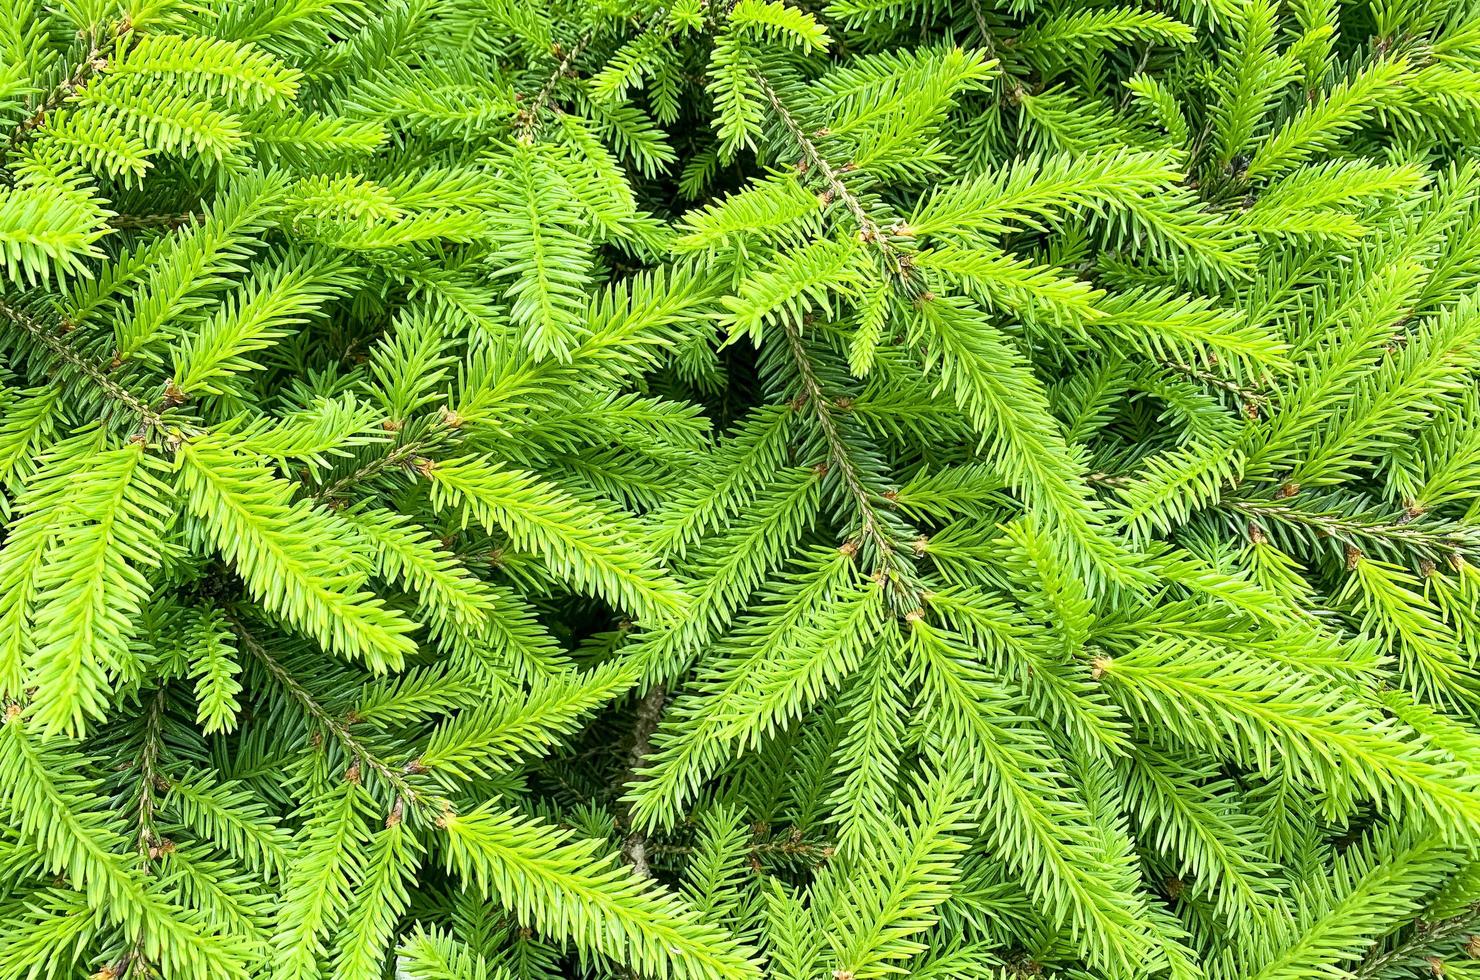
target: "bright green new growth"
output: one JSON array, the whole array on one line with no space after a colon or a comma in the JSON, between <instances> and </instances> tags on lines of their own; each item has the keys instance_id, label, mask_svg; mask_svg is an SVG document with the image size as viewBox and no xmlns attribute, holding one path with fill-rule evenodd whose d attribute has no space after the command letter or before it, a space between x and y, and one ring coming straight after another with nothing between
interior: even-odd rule
<instances>
[{"instance_id":1,"label":"bright green new growth","mask_svg":"<svg viewBox=\"0 0 1480 980\"><path fill-rule=\"evenodd\" d=\"M0 0L0 980L556 980L846 980L994 978L1277 980L1480 976L1480 168L1480 8L1459 0L1064 2L1033 0L556 0Z\"/></svg>"}]
</instances>

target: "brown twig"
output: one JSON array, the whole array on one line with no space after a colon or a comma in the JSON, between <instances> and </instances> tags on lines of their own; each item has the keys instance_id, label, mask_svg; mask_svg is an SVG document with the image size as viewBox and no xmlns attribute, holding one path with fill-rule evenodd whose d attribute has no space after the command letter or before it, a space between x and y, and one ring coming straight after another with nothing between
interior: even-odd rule
<instances>
[{"instance_id":1,"label":"brown twig","mask_svg":"<svg viewBox=\"0 0 1480 980\"><path fill-rule=\"evenodd\" d=\"M828 449L828 466L830 471L836 471L850 497L855 501L859 514L861 536L874 547L877 564L876 570L887 584L901 591L909 600L909 609L918 607L918 593L907 588L900 577L901 561L896 545L879 520L872 492L866 487L854 461L833 412L833 405L822 386L798 328L789 320L783 325L788 346L802 382L802 394L817 420Z\"/></svg>"},{"instance_id":2,"label":"brown twig","mask_svg":"<svg viewBox=\"0 0 1480 980\"><path fill-rule=\"evenodd\" d=\"M1257 520L1261 519L1311 528L1325 537L1348 543L1364 540L1380 541L1411 547L1437 557L1476 554L1477 542L1460 534L1436 530L1417 522L1386 522L1366 521L1331 511L1311 512L1282 500L1245 500L1225 498L1218 506L1222 509L1231 510Z\"/></svg>"},{"instance_id":3,"label":"brown twig","mask_svg":"<svg viewBox=\"0 0 1480 980\"><path fill-rule=\"evenodd\" d=\"M197 221L203 216L195 212L144 214L119 214L109 219L109 223L113 228L122 229L163 228L174 230Z\"/></svg>"},{"instance_id":4,"label":"brown twig","mask_svg":"<svg viewBox=\"0 0 1480 980\"><path fill-rule=\"evenodd\" d=\"M870 214L811 138L802 128L765 76L758 72L754 77L773 111L801 150L808 170L814 170L822 176L832 197L843 202L858 225L860 237L874 247L886 268L909 292L917 286L918 274L906 256L892 244L884 230Z\"/></svg>"},{"instance_id":5,"label":"brown twig","mask_svg":"<svg viewBox=\"0 0 1480 980\"><path fill-rule=\"evenodd\" d=\"M628 786L642 779L640 772L652 751L651 738L659 723L666 701L666 692L661 684L654 684L638 703L633 728L633 739L625 772L618 784ZM625 839L622 846L622 854L639 877L651 877L648 849L649 841L644 831L634 828Z\"/></svg>"}]
</instances>

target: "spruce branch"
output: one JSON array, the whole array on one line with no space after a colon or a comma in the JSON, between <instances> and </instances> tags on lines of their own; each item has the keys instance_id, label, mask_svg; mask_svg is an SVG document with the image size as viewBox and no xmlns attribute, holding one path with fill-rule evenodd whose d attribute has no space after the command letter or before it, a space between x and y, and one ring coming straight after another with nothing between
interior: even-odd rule
<instances>
[{"instance_id":1,"label":"spruce branch","mask_svg":"<svg viewBox=\"0 0 1480 980\"><path fill-rule=\"evenodd\" d=\"M580 36L570 49L561 53L556 67L518 115L519 139L525 143L533 143L542 125L545 110L550 107L555 91L561 80L571 73L574 63L585 51L594 35L588 30Z\"/></svg>"},{"instance_id":2,"label":"spruce branch","mask_svg":"<svg viewBox=\"0 0 1480 980\"><path fill-rule=\"evenodd\" d=\"M1445 561L1455 557L1470 559L1480 556L1480 531L1463 525L1439 524L1406 515L1392 519L1384 519L1372 513L1357 511L1346 512L1329 508L1302 506L1297 497L1280 500L1243 499L1224 499L1218 507L1258 522L1267 522L1305 529L1354 548L1373 547L1393 549L1437 561Z\"/></svg>"},{"instance_id":3,"label":"spruce branch","mask_svg":"<svg viewBox=\"0 0 1480 980\"><path fill-rule=\"evenodd\" d=\"M869 213L860 200L809 135L805 132L764 73L756 72L754 76L772 111L799 148L808 167L822 175L829 193L834 199L842 201L857 225L860 238L874 249L887 271L911 298L919 291L919 275L903 252L892 244L887 233Z\"/></svg>"},{"instance_id":4,"label":"spruce branch","mask_svg":"<svg viewBox=\"0 0 1480 980\"><path fill-rule=\"evenodd\" d=\"M137 832L136 837L141 870L147 875L151 874L155 859L174 845L160 839L155 827L157 804L156 792L165 781L158 765L163 739L163 726L166 691L161 687L148 699L140 754L138 758L138 800L136 812ZM147 964L145 926L141 928L132 948L114 969L116 977L124 978L130 975L138 964Z\"/></svg>"},{"instance_id":5,"label":"spruce branch","mask_svg":"<svg viewBox=\"0 0 1480 980\"><path fill-rule=\"evenodd\" d=\"M1480 930L1480 904L1475 904L1460 914L1434 922L1418 921L1413 924L1411 933L1402 941L1387 950L1373 949L1352 972L1353 980L1373 980L1405 972L1427 970L1438 976L1443 976L1442 963L1435 967L1434 952L1462 940Z\"/></svg>"},{"instance_id":6,"label":"spruce branch","mask_svg":"<svg viewBox=\"0 0 1480 980\"><path fill-rule=\"evenodd\" d=\"M914 580L913 568L900 554L895 542L882 523L875 501L875 496L867 487L850 451L834 413L835 405L822 385L798 327L788 319L783 323L787 344L802 385L802 396L817 422L827 447L829 472L836 472L855 508L860 522L860 535L871 547L876 564L874 570L897 596L905 613L921 607L921 590L912 584Z\"/></svg>"},{"instance_id":7,"label":"spruce branch","mask_svg":"<svg viewBox=\"0 0 1480 980\"><path fill-rule=\"evenodd\" d=\"M114 215L108 221L112 227L122 230L154 228L163 228L169 230L175 230L199 222L204 215L193 211L177 213L132 214L127 213Z\"/></svg>"},{"instance_id":8,"label":"spruce branch","mask_svg":"<svg viewBox=\"0 0 1480 980\"><path fill-rule=\"evenodd\" d=\"M13 130L5 148L0 154L0 165L44 124L49 114L80 93L94 77L106 69L110 61L133 34L133 23L126 17L90 34L88 52L74 67L65 79L42 97L27 117Z\"/></svg>"},{"instance_id":9,"label":"spruce branch","mask_svg":"<svg viewBox=\"0 0 1480 980\"><path fill-rule=\"evenodd\" d=\"M339 499L352 488L386 471L413 465L429 447L430 443L417 440L404 443L393 447L387 452L373 458L349 473L315 490L312 495L315 499L328 500Z\"/></svg>"},{"instance_id":10,"label":"spruce branch","mask_svg":"<svg viewBox=\"0 0 1480 980\"><path fill-rule=\"evenodd\" d=\"M350 729L349 723L323 706L301 682L267 651L234 612L228 612L227 616L244 648L258 660L284 690L312 720L332 736L351 755L356 764L377 774L394 790L398 801L393 807L392 814L400 813L401 802L411 806L430 822L435 822L454 811L450 801L434 793L420 789L405 778L420 768L415 759L400 767L384 760L363 743Z\"/></svg>"},{"instance_id":11,"label":"spruce branch","mask_svg":"<svg viewBox=\"0 0 1480 980\"><path fill-rule=\"evenodd\" d=\"M168 438L175 434L193 436L202 434L205 430L189 423L167 418L136 395L114 381L103 368L77 351L62 338L64 327L51 328L37 318L16 308L9 303L0 300L0 314L23 329L59 358L89 379L106 397L123 406L139 418L143 428L157 430ZM173 404L167 392L162 398L162 404Z\"/></svg>"}]
</instances>

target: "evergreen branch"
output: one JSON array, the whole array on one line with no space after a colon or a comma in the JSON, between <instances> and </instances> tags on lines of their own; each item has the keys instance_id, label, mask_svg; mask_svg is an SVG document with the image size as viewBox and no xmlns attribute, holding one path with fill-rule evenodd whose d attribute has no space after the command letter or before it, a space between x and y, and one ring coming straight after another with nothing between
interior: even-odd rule
<instances>
[{"instance_id":1,"label":"evergreen branch","mask_svg":"<svg viewBox=\"0 0 1480 980\"><path fill-rule=\"evenodd\" d=\"M173 231L185 226L194 224L200 221L204 215L196 212L177 213L131 214L116 214L108 220L112 227L125 230L134 229L161 228Z\"/></svg>"},{"instance_id":2,"label":"evergreen branch","mask_svg":"<svg viewBox=\"0 0 1480 980\"><path fill-rule=\"evenodd\" d=\"M43 97L35 106L33 110L12 132L5 148L0 154L0 166L4 165L9 155L13 153L45 123L48 115L81 92L94 77L108 68L110 60L132 34L133 26L130 20L126 17L99 31L91 32L88 39L89 49L85 57L77 63L65 79Z\"/></svg>"},{"instance_id":3,"label":"evergreen branch","mask_svg":"<svg viewBox=\"0 0 1480 980\"><path fill-rule=\"evenodd\" d=\"M905 255L892 245L887 234L874 219L814 142L803 129L764 74L757 72L754 76L771 109L801 151L808 167L821 174L832 197L843 202L857 224L860 238L875 249L888 272L910 293L918 288L918 277Z\"/></svg>"},{"instance_id":4,"label":"evergreen branch","mask_svg":"<svg viewBox=\"0 0 1480 980\"><path fill-rule=\"evenodd\" d=\"M407 779L407 774L419 768L413 762L399 768L385 761L356 737L347 723L319 702L307 688L274 657L262 645L233 611L226 613L245 649L256 658L307 716L332 736L359 765L375 773L393 789L398 799L412 806L432 821L452 812L452 802L433 793L418 788Z\"/></svg>"},{"instance_id":5,"label":"evergreen branch","mask_svg":"<svg viewBox=\"0 0 1480 980\"><path fill-rule=\"evenodd\" d=\"M1405 515L1385 520L1364 512L1356 511L1349 513L1327 508L1307 509L1294 500L1225 499L1217 506L1255 520L1303 528L1358 550L1368 547L1400 550L1436 561L1445 561L1457 556L1472 559L1480 556L1480 540L1472 529L1461 525L1436 526L1430 521Z\"/></svg>"},{"instance_id":6,"label":"evergreen branch","mask_svg":"<svg viewBox=\"0 0 1480 980\"><path fill-rule=\"evenodd\" d=\"M77 351L56 334L65 328L50 328L38 319L0 300L0 314L25 330L59 358L85 376L106 396L122 405L138 416L146 429L169 430L166 434L194 435L205 431L189 424L168 419L131 392L111 379L103 369Z\"/></svg>"},{"instance_id":7,"label":"evergreen branch","mask_svg":"<svg viewBox=\"0 0 1480 980\"><path fill-rule=\"evenodd\" d=\"M525 143L533 143L539 129L543 124L544 111L549 105L561 80L570 73L575 61L583 54L594 37L589 31L582 34L570 48L559 56L558 64L525 107L520 110L518 117L519 139Z\"/></svg>"},{"instance_id":8,"label":"evergreen branch","mask_svg":"<svg viewBox=\"0 0 1480 980\"><path fill-rule=\"evenodd\" d=\"M166 693L162 687L149 700L142 739L142 748L138 760L138 800L136 813L137 829L136 841L140 856L140 866L146 875L151 873L153 863L164 847L155 830L156 790L164 781L158 767ZM133 969L136 962L145 962L145 936L141 933L124 961L113 969L119 977L126 977Z\"/></svg>"},{"instance_id":9,"label":"evergreen branch","mask_svg":"<svg viewBox=\"0 0 1480 980\"><path fill-rule=\"evenodd\" d=\"M1352 970L1353 980L1377 980L1402 973L1428 969L1443 976L1442 965L1435 967L1433 951L1472 936L1480 926L1480 904L1475 904L1464 912L1435 922L1417 921L1406 938L1387 949L1375 948Z\"/></svg>"},{"instance_id":10,"label":"evergreen branch","mask_svg":"<svg viewBox=\"0 0 1480 980\"><path fill-rule=\"evenodd\" d=\"M798 328L789 319L784 325L788 348L801 380L805 404L816 418L828 449L828 467L837 473L857 511L861 536L869 546L875 561L875 571L897 595L905 612L921 607L921 590L912 584L914 577L912 568L899 554L896 544L881 523L875 503L875 495L866 487L836 420L833 403L822 386Z\"/></svg>"}]
</instances>

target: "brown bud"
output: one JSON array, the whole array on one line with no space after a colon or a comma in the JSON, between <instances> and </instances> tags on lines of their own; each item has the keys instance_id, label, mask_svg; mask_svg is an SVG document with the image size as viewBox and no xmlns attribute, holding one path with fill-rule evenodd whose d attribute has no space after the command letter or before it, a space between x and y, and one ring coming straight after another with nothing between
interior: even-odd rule
<instances>
[{"instance_id":1,"label":"brown bud","mask_svg":"<svg viewBox=\"0 0 1480 980\"><path fill-rule=\"evenodd\" d=\"M912 548L913 552L916 557L922 557L927 553L928 549L929 540L928 536L921 535L912 542Z\"/></svg>"},{"instance_id":2,"label":"brown bud","mask_svg":"<svg viewBox=\"0 0 1480 980\"><path fill-rule=\"evenodd\" d=\"M344 775L345 780L354 785L361 785L361 763L357 760L350 765Z\"/></svg>"},{"instance_id":3,"label":"brown bud","mask_svg":"<svg viewBox=\"0 0 1480 980\"><path fill-rule=\"evenodd\" d=\"M465 422L464 418L458 413L443 406L439 413L439 419L447 428L456 429L460 428Z\"/></svg>"},{"instance_id":4,"label":"brown bud","mask_svg":"<svg viewBox=\"0 0 1480 980\"><path fill-rule=\"evenodd\" d=\"M430 477L436 466L435 461L424 457L419 457L413 464L415 470L423 476Z\"/></svg>"},{"instance_id":5,"label":"brown bud","mask_svg":"<svg viewBox=\"0 0 1480 980\"><path fill-rule=\"evenodd\" d=\"M829 465L826 461L815 464L812 469L814 473L819 476L825 476L829 471Z\"/></svg>"},{"instance_id":6,"label":"brown bud","mask_svg":"<svg viewBox=\"0 0 1480 980\"><path fill-rule=\"evenodd\" d=\"M8 724L19 719L23 712L22 706L14 702L6 705L4 716L4 723Z\"/></svg>"},{"instance_id":7,"label":"brown bud","mask_svg":"<svg viewBox=\"0 0 1480 980\"><path fill-rule=\"evenodd\" d=\"M1091 677L1095 680L1100 680L1110 671L1113 665L1113 658L1107 655L1098 655L1091 660Z\"/></svg>"},{"instance_id":8,"label":"brown bud","mask_svg":"<svg viewBox=\"0 0 1480 980\"><path fill-rule=\"evenodd\" d=\"M404 813L404 802L402 798L398 796L395 800L392 808L385 821L385 827L388 829L397 826L402 822Z\"/></svg>"},{"instance_id":9,"label":"brown bud","mask_svg":"<svg viewBox=\"0 0 1480 980\"><path fill-rule=\"evenodd\" d=\"M1466 954L1472 958L1480 959L1480 935L1472 934L1468 938L1464 947Z\"/></svg>"},{"instance_id":10,"label":"brown bud","mask_svg":"<svg viewBox=\"0 0 1480 980\"><path fill-rule=\"evenodd\" d=\"M852 558L856 555L858 548L858 542L850 540L843 543L838 549L839 553L847 557Z\"/></svg>"},{"instance_id":11,"label":"brown bud","mask_svg":"<svg viewBox=\"0 0 1480 980\"><path fill-rule=\"evenodd\" d=\"M923 620L925 614L923 609L917 608L905 614L905 621L912 626L917 623Z\"/></svg>"},{"instance_id":12,"label":"brown bud","mask_svg":"<svg viewBox=\"0 0 1480 980\"><path fill-rule=\"evenodd\" d=\"M1167 895L1174 899L1180 898L1185 889L1185 884L1178 876L1170 876L1164 883L1164 887Z\"/></svg>"},{"instance_id":13,"label":"brown bud","mask_svg":"<svg viewBox=\"0 0 1480 980\"><path fill-rule=\"evenodd\" d=\"M932 291L927 290L918 295L914 301L914 306L918 309L934 301L936 297Z\"/></svg>"},{"instance_id":14,"label":"brown bud","mask_svg":"<svg viewBox=\"0 0 1480 980\"><path fill-rule=\"evenodd\" d=\"M178 405L182 404L186 401L188 396L176 383L172 377L167 381L164 391L163 399L166 405Z\"/></svg>"},{"instance_id":15,"label":"brown bud","mask_svg":"<svg viewBox=\"0 0 1480 980\"><path fill-rule=\"evenodd\" d=\"M401 431L404 423L400 420L387 418L381 422L381 428L385 431L394 433Z\"/></svg>"},{"instance_id":16,"label":"brown bud","mask_svg":"<svg viewBox=\"0 0 1480 980\"><path fill-rule=\"evenodd\" d=\"M1363 558L1362 552L1356 547L1348 544L1345 549L1345 563L1347 569L1355 569Z\"/></svg>"},{"instance_id":17,"label":"brown bud","mask_svg":"<svg viewBox=\"0 0 1480 980\"><path fill-rule=\"evenodd\" d=\"M1263 545L1268 541L1267 536L1261 527L1251 521L1248 526L1248 534L1251 542L1257 545Z\"/></svg>"},{"instance_id":18,"label":"brown bud","mask_svg":"<svg viewBox=\"0 0 1480 980\"><path fill-rule=\"evenodd\" d=\"M1286 482L1279 487L1276 496L1281 499L1287 499L1298 494L1300 490L1300 484L1295 482Z\"/></svg>"},{"instance_id":19,"label":"brown bud","mask_svg":"<svg viewBox=\"0 0 1480 980\"><path fill-rule=\"evenodd\" d=\"M416 775L423 774L429 771L427 766L418 758L411 760L404 765L403 770L408 774Z\"/></svg>"}]
</instances>

